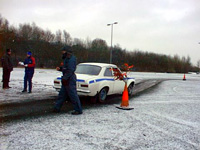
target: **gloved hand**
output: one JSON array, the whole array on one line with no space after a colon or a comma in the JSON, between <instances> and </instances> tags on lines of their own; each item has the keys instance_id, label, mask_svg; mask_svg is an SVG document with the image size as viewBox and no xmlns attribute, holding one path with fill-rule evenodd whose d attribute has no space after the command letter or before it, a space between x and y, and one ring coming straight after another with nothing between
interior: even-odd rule
<instances>
[{"instance_id":1,"label":"gloved hand","mask_svg":"<svg viewBox=\"0 0 200 150\"><path fill-rule=\"evenodd\" d=\"M69 85L69 81L64 79L62 79L61 83L62 81L62 85L66 86Z\"/></svg>"},{"instance_id":2,"label":"gloved hand","mask_svg":"<svg viewBox=\"0 0 200 150\"><path fill-rule=\"evenodd\" d=\"M19 62L18 64L23 66L25 64L23 62Z\"/></svg>"},{"instance_id":3,"label":"gloved hand","mask_svg":"<svg viewBox=\"0 0 200 150\"><path fill-rule=\"evenodd\" d=\"M25 64L24 67L28 67L28 64Z\"/></svg>"},{"instance_id":4,"label":"gloved hand","mask_svg":"<svg viewBox=\"0 0 200 150\"><path fill-rule=\"evenodd\" d=\"M56 67L56 70L59 71L60 71L60 67Z\"/></svg>"}]
</instances>

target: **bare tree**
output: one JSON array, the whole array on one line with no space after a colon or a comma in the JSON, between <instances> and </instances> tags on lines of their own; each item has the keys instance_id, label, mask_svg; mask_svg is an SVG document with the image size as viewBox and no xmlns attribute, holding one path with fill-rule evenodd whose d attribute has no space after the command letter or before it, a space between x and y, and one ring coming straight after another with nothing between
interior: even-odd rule
<instances>
[{"instance_id":1,"label":"bare tree","mask_svg":"<svg viewBox=\"0 0 200 150\"><path fill-rule=\"evenodd\" d=\"M62 34L61 30L59 30L56 32L55 41L55 42L60 43L62 43Z\"/></svg>"},{"instance_id":2,"label":"bare tree","mask_svg":"<svg viewBox=\"0 0 200 150\"><path fill-rule=\"evenodd\" d=\"M55 37L55 35L50 32L52 31L48 30L47 31L43 31L43 40L47 42L53 42Z\"/></svg>"},{"instance_id":3,"label":"bare tree","mask_svg":"<svg viewBox=\"0 0 200 150\"><path fill-rule=\"evenodd\" d=\"M85 45L84 43L85 47L86 48L88 49L92 47L92 42L88 36L85 41Z\"/></svg>"},{"instance_id":4,"label":"bare tree","mask_svg":"<svg viewBox=\"0 0 200 150\"><path fill-rule=\"evenodd\" d=\"M36 41L40 41L42 39L43 35L43 30L41 28L37 27L35 23L33 21L32 26L32 32L31 39Z\"/></svg>"},{"instance_id":5,"label":"bare tree","mask_svg":"<svg viewBox=\"0 0 200 150\"><path fill-rule=\"evenodd\" d=\"M78 38L74 38L73 41L73 45L79 45L83 46L84 44L84 42L80 39Z\"/></svg>"},{"instance_id":6,"label":"bare tree","mask_svg":"<svg viewBox=\"0 0 200 150\"><path fill-rule=\"evenodd\" d=\"M19 27L19 33L20 37L21 37L25 40L31 40L32 34L32 26L31 28L30 24L20 24Z\"/></svg>"},{"instance_id":7,"label":"bare tree","mask_svg":"<svg viewBox=\"0 0 200 150\"><path fill-rule=\"evenodd\" d=\"M66 45L71 45L72 43L72 39L69 33L67 32L65 31L67 30L63 30L63 43Z\"/></svg>"},{"instance_id":8,"label":"bare tree","mask_svg":"<svg viewBox=\"0 0 200 150\"><path fill-rule=\"evenodd\" d=\"M200 71L200 60L198 60L197 62L197 66L199 69L199 73Z\"/></svg>"}]
</instances>

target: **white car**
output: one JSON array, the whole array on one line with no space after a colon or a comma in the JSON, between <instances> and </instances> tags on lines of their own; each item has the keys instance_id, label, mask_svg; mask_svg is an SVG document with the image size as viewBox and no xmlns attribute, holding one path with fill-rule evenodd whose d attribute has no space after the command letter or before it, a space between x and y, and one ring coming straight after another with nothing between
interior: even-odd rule
<instances>
[{"instance_id":1,"label":"white car","mask_svg":"<svg viewBox=\"0 0 200 150\"><path fill-rule=\"evenodd\" d=\"M120 71L121 73L121 71L117 66L113 64L99 63L81 63L79 64L78 64L75 72L77 77L77 92L79 96L88 96L91 98L91 102L95 103L95 102L99 101L101 103L105 102L107 95L117 94L118 93L122 93L124 89L125 83L123 80L115 80L115 78L113 70L116 69ZM135 82L134 78L127 77L127 84L129 95L132 95ZM57 77L54 81L54 88L58 91L60 90L61 86L61 77Z\"/></svg>"}]
</instances>

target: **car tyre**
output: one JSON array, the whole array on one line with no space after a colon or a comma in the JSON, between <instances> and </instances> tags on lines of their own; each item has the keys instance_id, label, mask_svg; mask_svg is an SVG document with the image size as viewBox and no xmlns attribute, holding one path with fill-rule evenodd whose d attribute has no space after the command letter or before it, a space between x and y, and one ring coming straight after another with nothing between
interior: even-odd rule
<instances>
[{"instance_id":1,"label":"car tyre","mask_svg":"<svg viewBox=\"0 0 200 150\"><path fill-rule=\"evenodd\" d=\"M133 94L134 83L131 83L128 87L128 95L130 96L134 95Z\"/></svg>"},{"instance_id":2,"label":"car tyre","mask_svg":"<svg viewBox=\"0 0 200 150\"><path fill-rule=\"evenodd\" d=\"M105 88L101 89L101 90L98 94L98 101L101 103L105 103L108 91L108 89L106 88Z\"/></svg>"}]
</instances>

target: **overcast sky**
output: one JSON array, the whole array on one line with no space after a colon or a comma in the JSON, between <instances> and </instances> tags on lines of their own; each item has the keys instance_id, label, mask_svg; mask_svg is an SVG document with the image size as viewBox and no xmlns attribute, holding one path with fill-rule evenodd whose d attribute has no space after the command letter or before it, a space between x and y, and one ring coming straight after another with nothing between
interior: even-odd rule
<instances>
[{"instance_id":1,"label":"overcast sky","mask_svg":"<svg viewBox=\"0 0 200 150\"><path fill-rule=\"evenodd\" d=\"M70 34L72 38L80 38L84 40L89 37L92 40L96 38L100 38L105 40L110 47L111 39L111 26L107 26L108 23L118 22L118 24L114 25L113 40L113 45L119 44L121 48L125 48L128 50L133 50L137 49L150 52L169 55L189 56L191 57L191 61L195 66L200 57L200 32L200 0L0 0L0 14L9 21L10 25L18 26L21 23L30 23L35 22L37 26L41 27L45 30L48 29L55 33L58 29L65 30Z\"/></svg>"}]
</instances>

